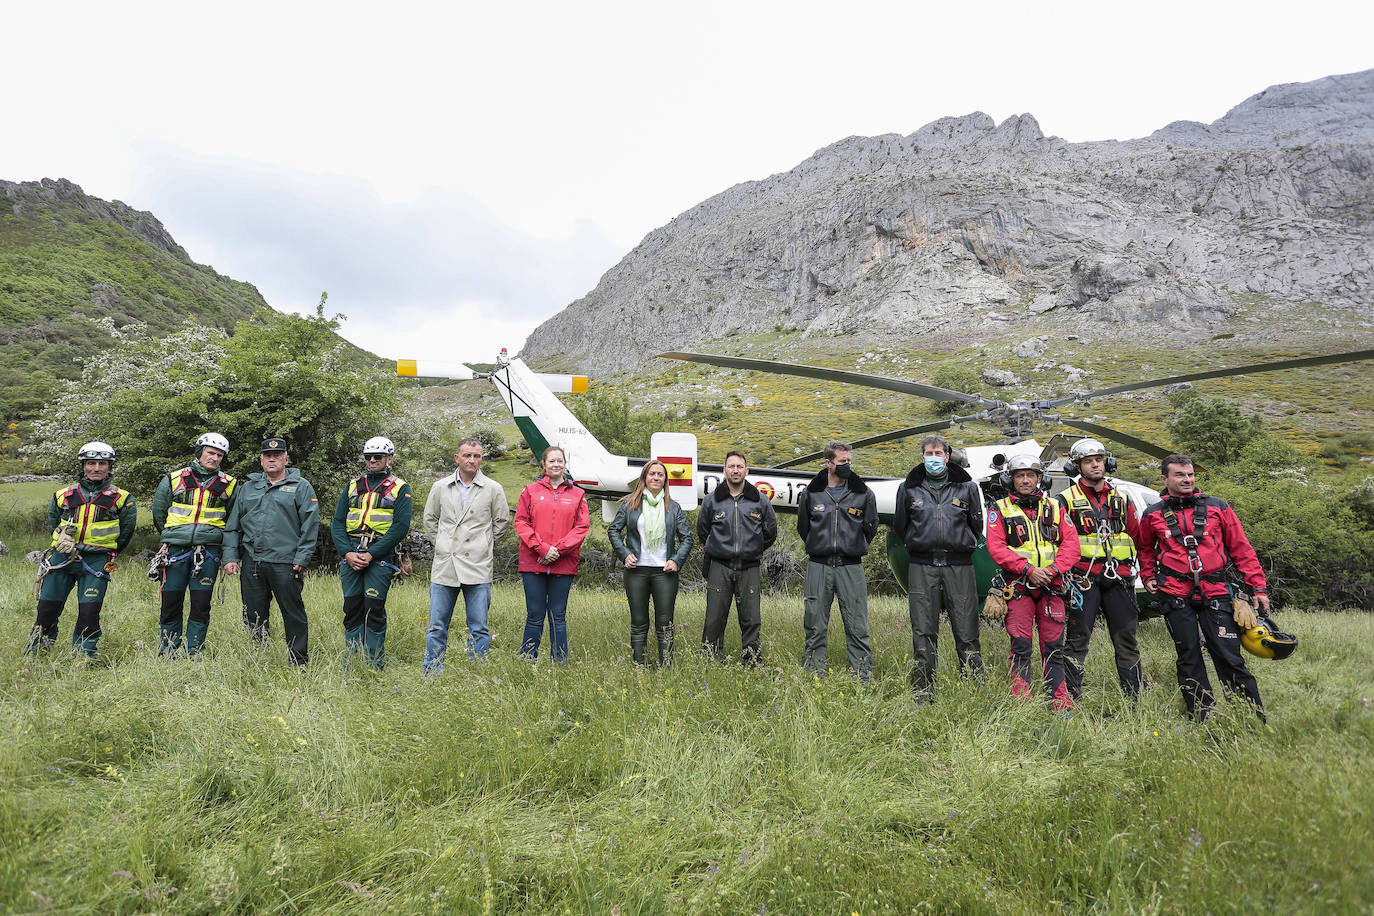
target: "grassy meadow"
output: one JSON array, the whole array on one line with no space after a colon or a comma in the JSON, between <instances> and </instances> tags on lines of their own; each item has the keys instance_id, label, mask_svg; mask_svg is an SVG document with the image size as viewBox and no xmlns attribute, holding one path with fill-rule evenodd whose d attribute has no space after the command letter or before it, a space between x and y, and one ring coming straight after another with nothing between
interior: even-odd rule
<instances>
[{"instance_id":1,"label":"grassy meadow","mask_svg":"<svg viewBox=\"0 0 1374 916\"><path fill-rule=\"evenodd\" d=\"M1374 899L1374 709L1374 616L1288 612L1283 622L1304 641L1294 659L1254 664L1272 716L1264 727L1246 710L1226 705L1206 728L1184 721L1174 681L1172 648L1160 620L1141 626L1150 689L1136 710L1118 697L1105 631L1093 642L1085 703L1070 720L1008 697L1005 632L985 629L986 682L958 680L945 630L938 702L917 711L906 688L911 646L904 600L875 598L870 612L877 676L866 688L843 673L843 633L833 620L830 678L814 680L800 670L801 601L780 597L764 601L765 671L707 663L692 648L702 626L703 596L684 593L679 608L683 652L670 672L629 665L625 599L614 591L575 590L570 607L571 662L558 670L515 658L524 614L519 588L497 587L493 604L494 648L485 664L452 653L442 678L421 677L427 583L406 582L392 593L387 669L379 674L345 662L336 579L309 577L312 663L305 674L289 669L277 617L270 645L258 649L242 633L235 589L213 611L209 653L198 661L156 659L157 592L133 561L115 574L98 661L80 664L64 651L33 659L21 655L32 617L32 569L19 551L0 561L0 604L5 611L0 696L0 911L46 913L356 912L853 913L915 912L1368 912ZM58 645L69 639L75 612L67 609Z\"/></svg>"}]
</instances>

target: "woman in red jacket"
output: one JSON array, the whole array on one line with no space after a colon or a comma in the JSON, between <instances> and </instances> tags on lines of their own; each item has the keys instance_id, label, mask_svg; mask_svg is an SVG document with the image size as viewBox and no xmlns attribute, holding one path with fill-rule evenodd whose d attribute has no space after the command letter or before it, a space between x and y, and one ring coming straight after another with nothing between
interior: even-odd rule
<instances>
[{"instance_id":1,"label":"woman in red jacket","mask_svg":"<svg viewBox=\"0 0 1374 916\"><path fill-rule=\"evenodd\" d=\"M589 531L589 514L584 491L565 479L566 458L562 448L552 446L545 449L540 460L544 474L523 490L518 500L514 523L519 539L519 566L526 596L527 617L520 651L523 657L537 659L546 616L550 618L551 655L555 663L566 661L568 653L566 618L567 601L578 564L580 548Z\"/></svg>"}]
</instances>

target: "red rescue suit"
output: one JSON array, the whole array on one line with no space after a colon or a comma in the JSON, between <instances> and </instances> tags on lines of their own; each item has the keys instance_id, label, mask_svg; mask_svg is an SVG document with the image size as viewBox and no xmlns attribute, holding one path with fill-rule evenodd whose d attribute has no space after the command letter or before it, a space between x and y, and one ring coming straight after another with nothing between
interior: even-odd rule
<instances>
[{"instance_id":1,"label":"red rescue suit","mask_svg":"<svg viewBox=\"0 0 1374 916\"><path fill-rule=\"evenodd\" d=\"M1201 650L1205 644L1224 688L1248 701L1263 719L1263 704L1254 676L1249 672L1240 649L1240 629L1235 622L1224 572L1228 559L1238 567L1247 585L1259 595L1268 592L1263 571L1237 517L1225 501L1196 491L1185 498L1162 494L1162 500L1150 506L1141 517L1138 545L1142 577L1157 582L1164 597L1163 610L1165 621L1176 648L1178 682L1189 712L1201 722L1211 713L1215 700Z\"/></svg>"},{"instance_id":2,"label":"red rescue suit","mask_svg":"<svg viewBox=\"0 0 1374 916\"><path fill-rule=\"evenodd\" d=\"M1137 541L1142 579L1155 580L1164 594L1187 598L1197 590L1205 598L1218 598L1230 596L1223 571L1229 559L1235 564L1249 587L1257 594L1267 594L1267 584L1257 556L1233 510L1225 501L1196 492L1186 497L1172 497L1162 493L1161 501L1150 506L1141 518ZM1188 545L1195 540L1191 552Z\"/></svg>"},{"instance_id":3,"label":"red rescue suit","mask_svg":"<svg viewBox=\"0 0 1374 916\"><path fill-rule=\"evenodd\" d=\"M1038 632L1046 692L1056 710L1073 708L1065 681L1064 653L1064 630L1066 611L1063 597L1054 592L1079 560L1081 552L1075 527L1057 502L1037 493L1028 497L1012 496L999 501L988 513L987 544L989 554L1014 584L1013 596L1008 600L1006 626L1011 642L1012 695L1030 697L1030 656L1033 631ZM1032 587L1024 578L1033 567L1051 568L1055 575L1049 588Z\"/></svg>"}]
</instances>

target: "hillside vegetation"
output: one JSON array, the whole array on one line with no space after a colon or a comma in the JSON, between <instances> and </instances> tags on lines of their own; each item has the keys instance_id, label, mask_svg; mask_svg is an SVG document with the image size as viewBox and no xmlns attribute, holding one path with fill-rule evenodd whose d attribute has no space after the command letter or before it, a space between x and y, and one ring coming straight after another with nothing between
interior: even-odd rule
<instances>
[{"instance_id":1,"label":"hillside vegetation","mask_svg":"<svg viewBox=\"0 0 1374 916\"><path fill-rule=\"evenodd\" d=\"M1271 725L1230 704L1203 729L1180 715L1171 644L1159 620L1142 626L1142 650L1151 686L1137 711L1123 704L1112 681L1109 641L1100 633L1088 661L1087 702L1070 721L1008 697L1005 632L983 631L991 675L983 685L958 681L946 639L939 701L917 712L906 687L911 645L903 599L875 598L871 609L876 681L864 688L838 670L816 682L797 665L802 639L800 598L769 597L763 604L765 671L706 663L693 649L703 620L700 594L679 601L683 653L671 673L629 665L624 597L578 587L569 609L572 661L560 670L519 661L514 652L524 615L519 587L497 586L492 599L493 657L477 666L451 650L446 675L429 681L419 674L428 604L423 580L392 591L387 670L379 675L344 661L337 579L309 576L312 664L304 676L288 669L278 626L269 645L256 650L239 627L236 589L212 613L210 655L195 662L156 659L156 589L132 566L115 574L98 662L80 665L63 651L35 660L19 655L31 618L32 566L0 559L6 647L0 665L0 871L0 908L8 912L313 913L846 913L975 912L1358 913L1374 895L1371 768L1374 764L1374 617L1288 613L1303 646L1292 660L1256 664Z\"/></svg>"}]
</instances>

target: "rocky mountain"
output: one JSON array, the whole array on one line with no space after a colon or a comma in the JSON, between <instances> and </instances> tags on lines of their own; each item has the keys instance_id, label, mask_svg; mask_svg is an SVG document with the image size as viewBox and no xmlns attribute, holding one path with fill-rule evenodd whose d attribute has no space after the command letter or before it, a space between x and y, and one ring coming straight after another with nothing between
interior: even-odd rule
<instances>
[{"instance_id":1,"label":"rocky mountain","mask_svg":"<svg viewBox=\"0 0 1374 916\"><path fill-rule=\"evenodd\" d=\"M119 202L91 197L71 181L46 179L39 182L0 181L0 406L6 425L30 418L48 398L58 380L78 377L83 358L110 345L112 339L98 322L107 318L117 327L140 321L157 330L172 331L188 319L228 329L266 304L256 287L219 274L211 267L195 263L154 216Z\"/></svg>"},{"instance_id":2,"label":"rocky mountain","mask_svg":"<svg viewBox=\"0 0 1374 916\"><path fill-rule=\"evenodd\" d=\"M957 328L971 336L1039 314L1055 313L1067 331L1109 315L1116 325L1147 336L1172 319L1206 327L1225 322L1247 303L1321 303L1374 319L1374 70L1265 89L1211 124L1179 121L1136 140L1072 143L1044 134L1033 116L1022 114L997 124L984 113L939 119L906 136L851 137L824 148L788 172L729 188L653 231L588 293L535 330L521 354L608 373L641 363L665 335L683 346L742 333L786 328L811 336L890 328L906 339ZM657 333L638 333L646 321Z\"/></svg>"}]
</instances>

